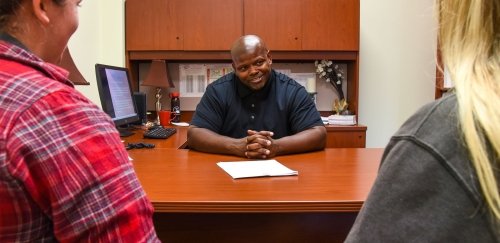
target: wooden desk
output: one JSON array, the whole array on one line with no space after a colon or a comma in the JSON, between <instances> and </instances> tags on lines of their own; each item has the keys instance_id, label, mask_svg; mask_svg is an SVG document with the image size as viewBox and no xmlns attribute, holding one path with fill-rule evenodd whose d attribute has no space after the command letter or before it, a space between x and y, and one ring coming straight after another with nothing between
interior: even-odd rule
<instances>
[{"instance_id":1,"label":"wooden desk","mask_svg":"<svg viewBox=\"0 0 500 243\"><path fill-rule=\"evenodd\" d=\"M135 143L140 142L151 143L155 145L155 148L182 148L186 147L187 143L187 127L174 127L178 130L175 134L167 139L153 139L143 138L143 131L140 129L133 130L134 134L133 136L123 138L125 142ZM133 149L129 151L134 151Z\"/></svg>"},{"instance_id":2,"label":"wooden desk","mask_svg":"<svg viewBox=\"0 0 500 243\"><path fill-rule=\"evenodd\" d=\"M350 228L374 181L383 149L359 149L355 148L327 149L323 151L276 157L278 161L290 168L299 171L299 176L251 178L234 180L215 164L220 161L237 161L245 159L237 157L202 153L183 149L176 149L183 139L176 138L184 135L182 127L176 136L165 140L142 140L138 134L126 140L136 142L141 140L158 144L155 149L135 149L129 151L139 179L155 209L155 226L158 234L164 242L305 242L309 241L322 242L342 242Z\"/></svg>"}]
</instances>

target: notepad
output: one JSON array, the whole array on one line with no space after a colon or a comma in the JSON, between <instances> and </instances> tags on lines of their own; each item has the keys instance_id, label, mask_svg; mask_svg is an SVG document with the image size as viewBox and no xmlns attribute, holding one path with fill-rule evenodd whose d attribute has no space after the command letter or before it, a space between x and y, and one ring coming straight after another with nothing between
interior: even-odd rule
<instances>
[{"instance_id":1,"label":"notepad","mask_svg":"<svg viewBox=\"0 0 500 243\"><path fill-rule=\"evenodd\" d=\"M298 175L298 171L291 170L277 161L275 160L261 160L257 161L249 161L227 162L219 162L216 164L220 167L234 179L243 178L256 177L279 176L287 176Z\"/></svg>"}]
</instances>

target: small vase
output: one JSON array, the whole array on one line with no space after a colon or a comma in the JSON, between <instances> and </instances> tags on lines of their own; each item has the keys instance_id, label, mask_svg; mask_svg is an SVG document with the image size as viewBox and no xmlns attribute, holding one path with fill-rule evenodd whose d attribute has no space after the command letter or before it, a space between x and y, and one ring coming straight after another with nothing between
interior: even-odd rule
<instances>
[{"instance_id":1,"label":"small vase","mask_svg":"<svg viewBox=\"0 0 500 243\"><path fill-rule=\"evenodd\" d=\"M344 112L350 112L346 109L348 108L348 104L346 100L345 99L341 99L340 101L337 99L335 99L333 105L333 111L336 113L334 114L343 115Z\"/></svg>"}]
</instances>

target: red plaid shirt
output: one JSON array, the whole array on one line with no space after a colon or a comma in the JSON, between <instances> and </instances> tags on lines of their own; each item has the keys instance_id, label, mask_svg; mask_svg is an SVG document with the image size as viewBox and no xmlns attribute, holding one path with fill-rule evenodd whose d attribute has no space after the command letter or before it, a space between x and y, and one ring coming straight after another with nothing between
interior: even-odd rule
<instances>
[{"instance_id":1,"label":"red plaid shirt","mask_svg":"<svg viewBox=\"0 0 500 243\"><path fill-rule=\"evenodd\" d=\"M66 80L67 72L53 65L47 63L20 47L0 40L0 242L43 242L50 241L73 242L158 242L152 221L153 209L144 192L137 178L130 161L113 123L108 116L86 98L74 89L72 83Z\"/></svg>"}]
</instances>

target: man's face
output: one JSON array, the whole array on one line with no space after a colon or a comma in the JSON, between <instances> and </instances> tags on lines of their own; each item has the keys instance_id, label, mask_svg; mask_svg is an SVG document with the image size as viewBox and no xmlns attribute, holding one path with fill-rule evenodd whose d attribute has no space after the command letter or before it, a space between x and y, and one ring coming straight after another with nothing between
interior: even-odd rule
<instances>
[{"instance_id":1,"label":"man's face","mask_svg":"<svg viewBox=\"0 0 500 243\"><path fill-rule=\"evenodd\" d=\"M256 48L252 53L248 53L242 54L235 59L232 64L235 71L235 73L242 83L248 87L253 90L259 90L263 88L269 79L270 75L272 61L268 51L261 48Z\"/></svg>"}]
</instances>

